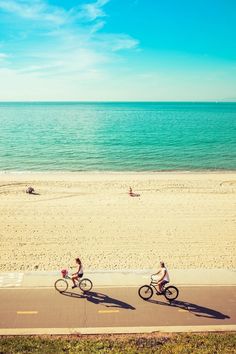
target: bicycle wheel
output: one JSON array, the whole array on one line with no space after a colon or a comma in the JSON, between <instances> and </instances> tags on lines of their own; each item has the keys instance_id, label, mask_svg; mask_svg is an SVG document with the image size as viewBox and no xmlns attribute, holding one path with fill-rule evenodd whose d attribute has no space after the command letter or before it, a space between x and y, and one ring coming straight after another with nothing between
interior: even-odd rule
<instances>
[{"instance_id":1,"label":"bicycle wheel","mask_svg":"<svg viewBox=\"0 0 236 354\"><path fill-rule=\"evenodd\" d=\"M90 280L86 278L82 279L79 283L79 286L80 290L85 291L83 292L89 291L91 290L93 285L91 281L92 280Z\"/></svg>"},{"instance_id":2,"label":"bicycle wheel","mask_svg":"<svg viewBox=\"0 0 236 354\"><path fill-rule=\"evenodd\" d=\"M57 291L61 292L65 292L68 288L68 282L64 279L59 279L55 282L54 286Z\"/></svg>"},{"instance_id":3,"label":"bicycle wheel","mask_svg":"<svg viewBox=\"0 0 236 354\"><path fill-rule=\"evenodd\" d=\"M172 301L176 299L178 297L179 291L175 286L169 286L164 289L164 295L167 300Z\"/></svg>"},{"instance_id":4,"label":"bicycle wheel","mask_svg":"<svg viewBox=\"0 0 236 354\"><path fill-rule=\"evenodd\" d=\"M148 285L143 285L145 286L140 287L138 291L139 296L143 299L146 300L150 299L153 295L153 289Z\"/></svg>"}]
</instances>

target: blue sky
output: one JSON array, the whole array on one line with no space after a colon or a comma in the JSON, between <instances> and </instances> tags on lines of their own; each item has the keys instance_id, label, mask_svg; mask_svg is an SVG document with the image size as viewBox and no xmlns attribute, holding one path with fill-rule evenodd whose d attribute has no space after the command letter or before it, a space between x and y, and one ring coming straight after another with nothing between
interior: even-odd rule
<instances>
[{"instance_id":1,"label":"blue sky","mask_svg":"<svg viewBox=\"0 0 236 354\"><path fill-rule=\"evenodd\" d=\"M104 100L158 101L179 100L236 100L236 0L230 0L82 0L0 0L0 100Z\"/></svg>"}]
</instances>

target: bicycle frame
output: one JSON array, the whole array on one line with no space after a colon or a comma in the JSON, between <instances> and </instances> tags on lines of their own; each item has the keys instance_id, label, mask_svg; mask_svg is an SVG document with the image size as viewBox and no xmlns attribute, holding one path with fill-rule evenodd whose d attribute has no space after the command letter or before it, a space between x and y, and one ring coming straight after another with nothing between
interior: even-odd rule
<instances>
[{"instance_id":1,"label":"bicycle frame","mask_svg":"<svg viewBox=\"0 0 236 354\"><path fill-rule=\"evenodd\" d=\"M165 289L165 284L161 286L161 292L158 291L160 290L157 290L156 286L158 283L158 281L154 280L151 276L151 279L150 286L154 288L156 292L160 293L159 294L163 294L163 293Z\"/></svg>"},{"instance_id":2,"label":"bicycle frame","mask_svg":"<svg viewBox=\"0 0 236 354\"><path fill-rule=\"evenodd\" d=\"M71 280L72 282L72 276L66 275L66 276L62 278L66 280ZM82 279L74 279L76 283L77 281L78 285Z\"/></svg>"}]
</instances>

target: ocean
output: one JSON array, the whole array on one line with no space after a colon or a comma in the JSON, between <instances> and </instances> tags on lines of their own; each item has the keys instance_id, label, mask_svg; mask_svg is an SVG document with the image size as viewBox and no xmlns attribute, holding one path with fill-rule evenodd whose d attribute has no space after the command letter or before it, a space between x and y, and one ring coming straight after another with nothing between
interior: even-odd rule
<instances>
[{"instance_id":1,"label":"ocean","mask_svg":"<svg viewBox=\"0 0 236 354\"><path fill-rule=\"evenodd\" d=\"M172 102L146 103L88 103L52 102L50 103L0 103L0 171L173 171L230 170L236 170L236 103L176 103Z\"/></svg>"}]
</instances>

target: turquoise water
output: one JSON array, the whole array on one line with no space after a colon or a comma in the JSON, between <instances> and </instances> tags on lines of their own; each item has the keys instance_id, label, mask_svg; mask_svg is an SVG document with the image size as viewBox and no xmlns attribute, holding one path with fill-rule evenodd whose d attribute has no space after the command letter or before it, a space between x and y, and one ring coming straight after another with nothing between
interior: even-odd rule
<instances>
[{"instance_id":1,"label":"turquoise water","mask_svg":"<svg viewBox=\"0 0 236 354\"><path fill-rule=\"evenodd\" d=\"M212 170L219 169L236 170L236 103L0 103L0 171L133 171L186 170Z\"/></svg>"}]
</instances>

